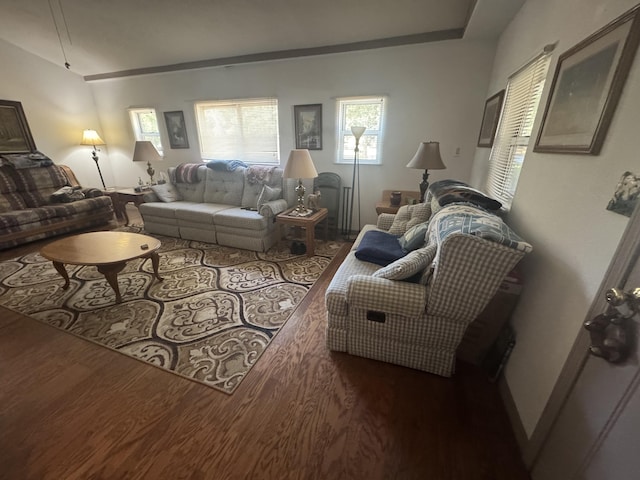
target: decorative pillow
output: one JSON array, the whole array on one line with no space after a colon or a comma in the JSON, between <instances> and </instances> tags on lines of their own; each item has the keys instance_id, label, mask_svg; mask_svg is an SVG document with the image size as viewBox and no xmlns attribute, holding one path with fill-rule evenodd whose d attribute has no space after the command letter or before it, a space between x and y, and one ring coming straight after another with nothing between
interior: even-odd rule
<instances>
[{"instance_id":1,"label":"decorative pillow","mask_svg":"<svg viewBox=\"0 0 640 480\"><path fill-rule=\"evenodd\" d=\"M404 251L410 252L424 246L426 233L428 229L428 222L424 222L410 228L400 237L399 242Z\"/></svg>"},{"instance_id":2,"label":"decorative pillow","mask_svg":"<svg viewBox=\"0 0 640 480\"><path fill-rule=\"evenodd\" d=\"M393 235L403 235L407 230L413 226L427 221L431 215L431 206L427 203L418 203L418 204L402 206L395 215L393 223L388 232Z\"/></svg>"},{"instance_id":3,"label":"decorative pillow","mask_svg":"<svg viewBox=\"0 0 640 480\"><path fill-rule=\"evenodd\" d=\"M435 257L437 249L437 245L432 245L415 250L385 267L373 273L374 277L384 278L392 280L401 280L408 279L417 274L425 270Z\"/></svg>"},{"instance_id":4,"label":"decorative pillow","mask_svg":"<svg viewBox=\"0 0 640 480\"><path fill-rule=\"evenodd\" d=\"M177 201L182 199L180 194L173 184L168 182L163 184L152 185L151 188L152 190L162 202L168 203Z\"/></svg>"},{"instance_id":5,"label":"decorative pillow","mask_svg":"<svg viewBox=\"0 0 640 480\"><path fill-rule=\"evenodd\" d=\"M84 199L85 197L84 193L81 191L81 187L64 186L51 194L51 201L54 203L69 203L78 200Z\"/></svg>"},{"instance_id":6,"label":"decorative pillow","mask_svg":"<svg viewBox=\"0 0 640 480\"><path fill-rule=\"evenodd\" d=\"M278 188L271 187L267 185L264 185L257 199L257 208L258 210L266 203L270 201L278 199L281 197L282 189Z\"/></svg>"},{"instance_id":7,"label":"decorative pillow","mask_svg":"<svg viewBox=\"0 0 640 480\"><path fill-rule=\"evenodd\" d=\"M360 243L355 253L356 258L363 261L367 261L378 265L385 266L406 255L406 253L401 248L397 237L386 232L375 230L370 230L364 234Z\"/></svg>"}]
</instances>

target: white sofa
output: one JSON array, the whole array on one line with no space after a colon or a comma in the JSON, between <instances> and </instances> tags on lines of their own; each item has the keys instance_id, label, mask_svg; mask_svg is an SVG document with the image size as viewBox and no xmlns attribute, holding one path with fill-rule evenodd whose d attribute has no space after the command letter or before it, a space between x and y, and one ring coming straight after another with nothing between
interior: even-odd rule
<instances>
[{"instance_id":1,"label":"white sofa","mask_svg":"<svg viewBox=\"0 0 640 480\"><path fill-rule=\"evenodd\" d=\"M177 200L167 199L163 202L157 194L151 193L145 197L145 201L139 208L144 222L145 230L150 233L235 247L256 251L265 251L278 241L278 231L275 224L275 216L290 206L282 196L283 188L282 168L274 168L266 178L258 181L251 173L251 169L239 166L233 170L225 171L214 170L203 164L197 167L197 173L191 182L181 181L175 167L171 167L168 172L177 193ZM264 193L267 185L268 193Z\"/></svg>"}]
</instances>

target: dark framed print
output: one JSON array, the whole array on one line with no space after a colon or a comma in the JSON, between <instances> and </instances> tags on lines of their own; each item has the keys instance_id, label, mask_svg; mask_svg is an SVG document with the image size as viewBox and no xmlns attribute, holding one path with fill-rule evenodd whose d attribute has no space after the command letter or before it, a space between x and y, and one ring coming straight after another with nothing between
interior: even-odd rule
<instances>
[{"instance_id":1,"label":"dark framed print","mask_svg":"<svg viewBox=\"0 0 640 480\"><path fill-rule=\"evenodd\" d=\"M477 146L480 147L492 147L494 140L499 120L503 102L505 91L504 89L486 100Z\"/></svg>"},{"instance_id":2,"label":"dark framed print","mask_svg":"<svg viewBox=\"0 0 640 480\"><path fill-rule=\"evenodd\" d=\"M297 149L322 150L322 104L312 104L310 105L294 105L295 132L296 146Z\"/></svg>"},{"instance_id":3,"label":"dark framed print","mask_svg":"<svg viewBox=\"0 0 640 480\"><path fill-rule=\"evenodd\" d=\"M164 117L169 138L170 148L173 149L184 149L189 148L189 144L188 140L183 111L171 111L169 112L164 112Z\"/></svg>"},{"instance_id":4,"label":"dark framed print","mask_svg":"<svg viewBox=\"0 0 640 480\"><path fill-rule=\"evenodd\" d=\"M21 102L15 101L0 100L0 153L21 153L34 152L36 147L31 133L22 107Z\"/></svg>"},{"instance_id":5,"label":"dark framed print","mask_svg":"<svg viewBox=\"0 0 640 480\"><path fill-rule=\"evenodd\" d=\"M597 155L600 151L637 49L640 36L639 5L565 52L559 57L541 125L534 148L534 152L571 153Z\"/></svg>"}]
</instances>

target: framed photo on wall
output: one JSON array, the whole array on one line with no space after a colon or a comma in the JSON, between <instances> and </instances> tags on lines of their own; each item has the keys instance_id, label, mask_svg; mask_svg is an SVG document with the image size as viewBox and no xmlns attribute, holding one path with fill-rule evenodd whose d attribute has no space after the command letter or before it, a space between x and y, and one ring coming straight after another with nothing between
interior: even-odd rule
<instances>
[{"instance_id":1,"label":"framed photo on wall","mask_svg":"<svg viewBox=\"0 0 640 480\"><path fill-rule=\"evenodd\" d=\"M183 111L171 111L169 112L164 112L164 117L169 138L170 148L173 149L184 149L189 148L189 144L188 140Z\"/></svg>"},{"instance_id":2,"label":"framed photo on wall","mask_svg":"<svg viewBox=\"0 0 640 480\"><path fill-rule=\"evenodd\" d=\"M21 103L17 101L0 100L0 153L26 153L35 151L36 147L25 116Z\"/></svg>"},{"instance_id":3,"label":"framed photo on wall","mask_svg":"<svg viewBox=\"0 0 640 480\"><path fill-rule=\"evenodd\" d=\"M504 89L486 100L477 146L480 147L492 147L497 129L503 102L505 91Z\"/></svg>"},{"instance_id":4,"label":"framed photo on wall","mask_svg":"<svg viewBox=\"0 0 640 480\"><path fill-rule=\"evenodd\" d=\"M640 25L639 21L640 5L634 8L568 50L559 57L541 125L534 148L534 152L591 154L595 155L599 154L636 52L640 38Z\"/></svg>"},{"instance_id":5,"label":"framed photo on wall","mask_svg":"<svg viewBox=\"0 0 640 480\"><path fill-rule=\"evenodd\" d=\"M313 104L309 105L294 105L294 116L296 147L297 149L322 150L322 104Z\"/></svg>"}]
</instances>

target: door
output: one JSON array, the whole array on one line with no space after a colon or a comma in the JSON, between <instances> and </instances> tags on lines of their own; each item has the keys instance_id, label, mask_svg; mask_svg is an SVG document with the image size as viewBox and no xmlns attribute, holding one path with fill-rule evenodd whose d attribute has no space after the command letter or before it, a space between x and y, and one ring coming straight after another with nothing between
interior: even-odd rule
<instances>
[{"instance_id":1,"label":"door","mask_svg":"<svg viewBox=\"0 0 640 480\"><path fill-rule=\"evenodd\" d=\"M610 291L608 302L606 297L608 290L615 286L622 292L631 292L640 286L640 209L636 208L590 310L589 317L593 334L584 329L577 341L567 363L576 365L571 386L564 402L532 467L531 473L533 480L627 480L640 478L640 369L637 351L637 327L640 320L640 302L629 295L615 308L616 300ZM607 335L618 339L621 331L627 335L628 345L626 359L613 363L589 353L590 345L601 343L602 337L598 335L598 327L594 327L594 320L602 327L609 321L620 323L619 327L608 328ZM603 353L596 345L595 353ZM618 346L615 339L610 345ZM614 353L610 358L616 360Z\"/></svg>"}]
</instances>

